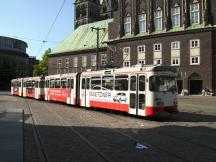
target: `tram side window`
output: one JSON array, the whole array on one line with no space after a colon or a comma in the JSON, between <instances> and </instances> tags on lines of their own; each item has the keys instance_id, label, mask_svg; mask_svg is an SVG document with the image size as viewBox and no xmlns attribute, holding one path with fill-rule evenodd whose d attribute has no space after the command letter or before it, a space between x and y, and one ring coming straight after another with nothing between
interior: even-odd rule
<instances>
[{"instance_id":1,"label":"tram side window","mask_svg":"<svg viewBox=\"0 0 216 162\"><path fill-rule=\"evenodd\" d=\"M83 89L87 88L85 87L86 85L86 79L84 78L82 78L82 89Z\"/></svg>"},{"instance_id":2,"label":"tram side window","mask_svg":"<svg viewBox=\"0 0 216 162\"><path fill-rule=\"evenodd\" d=\"M90 78L83 78L82 81L82 89L86 89L84 88L89 89L90 87Z\"/></svg>"},{"instance_id":3,"label":"tram side window","mask_svg":"<svg viewBox=\"0 0 216 162\"><path fill-rule=\"evenodd\" d=\"M51 80L50 81L50 88L55 88L55 80L53 79Z\"/></svg>"},{"instance_id":4,"label":"tram side window","mask_svg":"<svg viewBox=\"0 0 216 162\"><path fill-rule=\"evenodd\" d=\"M45 86L45 82L44 81L40 81L39 84L39 88L44 88Z\"/></svg>"},{"instance_id":5,"label":"tram side window","mask_svg":"<svg viewBox=\"0 0 216 162\"><path fill-rule=\"evenodd\" d=\"M60 88L60 79L56 79L55 82L55 88Z\"/></svg>"},{"instance_id":6,"label":"tram side window","mask_svg":"<svg viewBox=\"0 0 216 162\"><path fill-rule=\"evenodd\" d=\"M61 86L62 88L66 88L67 86L67 80L68 79L65 78L61 79Z\"/></svg>"},{"instance_id":7,"label":"tram side window","mask_svg":"<svg viewBox=\"0 0 216 162\"><path fill-rule=\"evenodd\" d=\"M33 87L32 86L31 82L29 81L26 82L26 87L29 88Z\"/></svg>"},{"instance_id":8,"label":"tram side window","mask_svg":"<svg viewBox=\"0 0 216 162\"><path fill-rule=\"evenodd\" d=\"M115 90L123 91L127 91L128 89L128 75L118 75L116 76L115 77Z\"/></svg>"},{"instance_id":9,"label":"tram side window","mask_svg":"<svg viewBox=\"0 0 216 162\"><path fill-rule=\"evenodd\" d=\"M112 76L104 76L102 79L102 90L113 90L114 84L114 77Z\"/></svg>"},{"instance_id":10,"label":"tram side window","mask_svg":"<svg viewBox=\"0 0 216 162\"><path fill-rule=\"evenodd\" d=\"M131 76L130 85L130 91L136 91L136 76Z\"/></svg>"},{"instance_id":11,"label":"tram side window","mask_svg":"<svg viewBox=\"0 0 216 162\"><path fill-rule=\"evenodd\" d=\"M86 89L90 89L90 78L86 78Z\"/></svg>"},{"instance_id":12,"label":"tram side window","mask_svg":"<svg viewBox=\"0 0 216 162\"><path fill-rule=\"evenodd\" d=\"M36 83L35 81L32 81L32 88L34 88Z\"/></svg>"},{"instance_id":13,"label":"tram side window","mask_svg":"<svg viewBox=\"0 0 216 162\"><path fill-rule=\"evenodd\" d=\"M68 79L68 82L67 87L73 89L74 87L74 79Z\"/></svg>"},{"instance_id":14,"label":"tram side window","mask_svg":"<svg viewBox=\"0 0 216 162\"><path fill-rule=\"evenodd\" d=\"M35 84L35 88L38 88L38 81L36 81Z\"/></svg>"},{"instance_id":15,"label":"tram side window","mask_svg":"<svg viewBox=\"0 0 216 162\"><path fill-rule=\"evenodd\" d=\"M26 87L26 82L24 82L23 85L23 87Z\"/></svg>"},{"instance_id":16,"label":"tram side window","mask_svg":"<svg viewBox=\"0 0 216 162\"><path fill-rule=\"evenodd\" d=\"M144 77L143 75L139 77L139 91L145 91L145 75Z\"/></svg>"},{"instance_id":17,"label":"tram side window","mask_svg":"<svg viewBox=\"0 0 216 162\"><path fill-rule=\"evenodd\" d=\"M94 90L101 90L101 77L92 77L91 80L91 89Z\"/></svg>"},{"instance_id":18,"label":"tram side window","mask_svg":"<svg viewBox=\"0 0 216 162\"><path fill-rule=\"evenodd\" d=\"M49 80L46 80L45 83L45 87L48 88L49 88Z\"/></svg>"}]
</instances>

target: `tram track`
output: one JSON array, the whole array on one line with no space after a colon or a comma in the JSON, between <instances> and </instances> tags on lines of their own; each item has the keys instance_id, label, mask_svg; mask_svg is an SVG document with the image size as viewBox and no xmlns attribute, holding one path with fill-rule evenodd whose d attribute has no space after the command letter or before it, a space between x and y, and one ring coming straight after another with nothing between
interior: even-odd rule
<instances>
[{"instance_id":1,"label":"tram track","mask_svg":"<svg viewBox=\"0 0 216 162\"><path fill-rule=\"evenodd\" d=\"M26 101L28 112L29 110L29 114L30 116L33 129L33 131L35 139L37 145L37 149L39 153L39 155L41 162L50 162L50 161L47 154L45 147L45 146L42 139L38 129L37 128L37 120L33 117L33 113L32 112L31 107L28 101Z\"/></svg>"},{"instance_id":2,"label":"tram track","mask_svg":"<svg viewBox=\"0 0 216 162\"><path fill-rule=\"evenodd\" d=\"M136 135L131 134L131 132L126 132L120 128L116 127L115 127L111 124L107 122L101 122L94 120L94 123L97 123L98 125L102 125L116 133L117 133L135 142L138 142L143 144L147 146L149 148L147 149L152 149L163 153L168 155L181 161L192 161L181 156L176 153L170 152L170 151L160 147L155 144L149 143L145 141L140 137ZM65 116L62 117L62 114L60 114L55 110L51 110L51 106L49 104L54 104L52 103L48 103L48 106L46 102L46 105L43 101L39 104L42 104L44 109L45 108L51 114L60 122L58 123L63 123L62 127L63 126L67 126L70 129L73 134L75 134L84 142L98 155L104 160L102 161L113 161L106 155L96 146L89 140L86 137L86 135L83 135L76 127L72 126L71 125L65 118ZM206 147L206 146L183 138L179 138L173 135L171 135L160 130L156 130L155 132L163 136L168 136L166 137L172 138L179 141L180 142L188 143L199 146L199 147L215 151L215 148L210 147ZM128 122L128 120L118 115L114 114L107 113L103 113L103 115L107 116L110 120L110 118L115 121L119 121L120 119L121 123L120 124L127 122ZM96 111L90 111L83 109L87 112L91 114L92 119L96 119L94 115L99 115L96 113L91 113ZM157 125L158 121L156 124L154 121L147 121L148 125L149 124ZM63 108L64 108L69 105L64 105L58 104L58 107ZM165 124L159 124L159 126L163 126ZM126 118L131 118L130 116L126 116ZM138 127L136 128L132 128L135 129L139 129ZM61 112L64 113L66 112ZM132 121L135 122L137 121Z\"/></svg>"},{"instance_id":3,"label":"tram track","mask_svg":"<svg viewBox=\"0 0 216 162\"><path fill-rule=\"evenodd\" d=\"M134 143L139 143L143 144L149 148L150 149L154 149L169 155L170 156L171 156L180 160L187 162L191 161L189 160L188 160L184 158L183 158L180 156L172 153L164 149L162 149L155 145L151 144L150 144L142 139L135 137L124 132L121 129L117 128L109 128L111 129L115 132L121 134L121 135L126 137L134 141ZM112 114L111 115L106 113L103 113L107 116L112 118L116 120L117 117ZM122 119L122 117L119 118L119 116L118 116L118 120L121 120L125 122L127 120ZM112 127L112 125L108 125L107 123L107 127ZM127 118L129 118L128 115Z\"/></svg>"},{"instance_id":4,"label":"tram track","mask_svg":"<svg viewBox=\"0 0 216 162\"><path fill-rule=\"evenodd\" d=\"M51 114L60 122L58 123L62 123L64 124L59 126L61 126L69 128L72 133L79 137L81 141L82 141L94 152L106 162L113 161L110 159L104 154L95 146L86 138L81 134L74 128L70 126L67 122L65 122L63 118L56 113L55 113L49 109L45 109ZM50 162L48 154L46 153L46 149L45 147L39 131L37 128L37 123L35 117L33 117L33 112L32 114L31 106L30 106L28 101L26 101L27 103L28 109L30 113L33 125L34 132L38 146L38 149L41 150L40 156L41 162Z\"/></svg>"},{"instance_id":5,"label":"tram track","mask_svg":"<svg viewBox=\"0 0 216 162\"><path fill-rule=\"evenodd\" d=\"M147 146L148 149L153 149L158 151L163 152L163 153L173 157L182 161L189 162L190 160L184 158L168 151L164 149L162 149L158 147L155 145L150 144L145 141L142 140L144 139L140 139L131 135L128 134L117 128L115 128L111 125L106 123L106 124L105 123L97 122L97 124L101 125L101 124L106 125L106 128L107 128L118 134L119 134L131 140L135 145L135 143L139 143L144 145ZM64 120L61 116L56 113L53 113L55 112L48 110L52 113L56 115L65 123L69 126L70 126L71 129L76 130L72 127L71 127L69 123ZM115 114L106 113L102 113L105 114L107 116L112 118L116 120L117 119L119 120L120 119L116 117L116 116L114 117ZM77 130L76 132L84 138L86 139L85 137L81 135ZM122 117L121 116L120 120L124 121L127 121L123 119L122 118ZM49 109L50 108L46 106L48 105L43 105L46 107ZM88 109L87 112L89 112ZM126 117L129 118L129 116ZM93 122L96 123L96 121ZM62 106L64 105L59 105ZM136 146L131 146L134 147Z\"/></svg>"},{"instance_id":6,"label":"tram track","mask_svg":"<svg viewBox=\"0 0 216 162\"><path fill-rule=\"evenodd\" d=\"M105 161L107 162L112 160L110 159L104 154L95 146L86 138L74 128L67 122L65 122L65 121L61 116L56 113L55 114L52 110L51 112L50 109L47 109L49 112L56 116L56 117L59 121L64 123L64 126L68 126L69 129L74 133L84 142L98 155Z\"/></svg>"}]
</instances>

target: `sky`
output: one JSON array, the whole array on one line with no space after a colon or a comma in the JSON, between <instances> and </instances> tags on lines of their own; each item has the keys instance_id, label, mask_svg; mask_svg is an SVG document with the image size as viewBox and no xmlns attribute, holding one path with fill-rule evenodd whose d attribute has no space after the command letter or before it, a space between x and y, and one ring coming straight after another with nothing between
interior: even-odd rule
<instances>
[{"instance_id":1,"label":"sky","mask_svg":"<svg viewBox=\"0 0 216 162\"><path fill-rule=\"evenodd\" d=\"M49 34L49 31L62 5L64 0L0 0L1 4L0 5L0 36L3 36L15 38L25 41L28 44L27 53L30 56L36 56L40 60L47 48L54 48L70 34L74 29L74 0L65 0L65 3L57 19ZM47 36L47 42L43 43L43 42Z\"/></svg>"}]
</instances>

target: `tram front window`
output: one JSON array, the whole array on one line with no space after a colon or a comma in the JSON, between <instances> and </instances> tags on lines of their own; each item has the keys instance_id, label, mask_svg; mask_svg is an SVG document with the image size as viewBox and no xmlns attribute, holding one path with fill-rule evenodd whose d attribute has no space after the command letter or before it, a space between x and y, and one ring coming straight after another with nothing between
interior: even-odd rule
<instances>
[{"instance_id":1,"label":"tram front window","mask_svg":"<svg viewBox=\"0 0 216 162\"><path fill-rule=\"evenodd\" d=\"M151 78L150 76L149 87L150 91L157 92L176 92L177 90L175 77L167 76L152 76Z\"/></svg>"}]
</instances>

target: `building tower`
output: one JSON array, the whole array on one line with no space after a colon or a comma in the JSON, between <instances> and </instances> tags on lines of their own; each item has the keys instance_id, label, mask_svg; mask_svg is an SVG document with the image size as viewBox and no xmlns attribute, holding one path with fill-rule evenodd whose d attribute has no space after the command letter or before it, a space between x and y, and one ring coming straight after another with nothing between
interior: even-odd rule
<instances>
[{"instance_id":1,"label":"building tower","mask_svg":"<svg viewBox=\"0 0 216 162\"><path fill-rule=\"evenodd\" d=\"M75 3L75 29L79 26L81 25L91 23L100 20L100 0L76 0Z\"/></svg>"},{"instance_id":2,"label":"building tower","mask_svg":"<svg viewBox=\"0 0 216 162\"><path fill-rule=\"evenodd\" d=\"M113 18L113 12L117 10L118 8L118 1L116 0L102 0L101 3L100 15L102 20L104 19Z\"/></svg>"}]
</instances>

